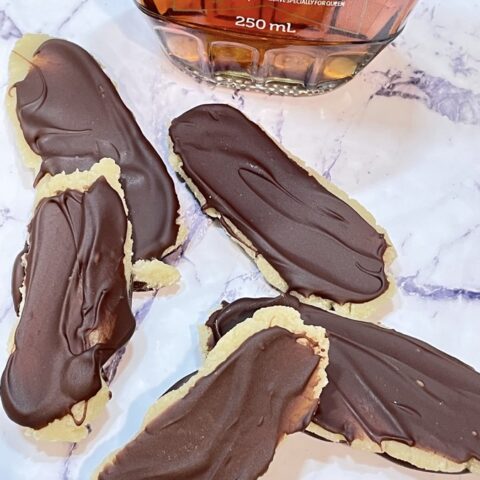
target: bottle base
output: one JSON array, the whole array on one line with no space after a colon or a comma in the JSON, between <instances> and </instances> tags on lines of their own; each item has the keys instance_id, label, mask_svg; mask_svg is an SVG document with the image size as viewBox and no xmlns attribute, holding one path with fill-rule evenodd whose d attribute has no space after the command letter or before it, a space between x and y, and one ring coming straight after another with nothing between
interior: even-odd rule
<instances>
[{"instance_id":1,"label":"bottle base","mask_svg":"<svg viewBox=\"0 0 480 480\"><path fill-rule=\"evenodd\" d=\"M212 77L204 74L196 69L176 61L170 57L175 66L185 73L199 81L213 85L231 89L264 93L264 94L284 96L295 96L295 97L320 95L331 91L347 83L352 77L346 78L339 80L324 82L314 86L308 86L283 79L272 79L268 80L258 79L251 77L238 76L235 72L222 72L222 74Z\"/></svg>"},{"instance_id":2,"label":"bottle base","mask_svg":"<svg viewBox=\"0 0 480 480\"><path fill-rule=\"evenodd\" d=\"M261 38L220 31L197 30L184 26L157 19L153 19L154 28L160 39L165 53L177 67L197 79L228 88L255 91L273 95L308 96L323 94L335 89L349 81L367 65L394 37L380 41L360 43L320 43L314 44L284 39Z\"/></svg>"}]
</instances>

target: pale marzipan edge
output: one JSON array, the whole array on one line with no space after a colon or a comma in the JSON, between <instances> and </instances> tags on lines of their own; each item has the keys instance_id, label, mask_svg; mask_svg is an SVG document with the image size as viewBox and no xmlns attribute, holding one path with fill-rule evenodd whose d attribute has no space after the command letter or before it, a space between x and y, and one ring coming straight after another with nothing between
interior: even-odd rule
<instances>
[{"instance_id":1,"label":"pale marzipan edge","mask_svg":"<svg viewBox=\"0 0 480 480\"><path fill-rule=\"evenodd\" d=\"M369 318L372 313L380 309L391 300L396 290L394 280L388 270L396 255L395 251L385 231L377 225L371 214L357 202L349 198L346 194L312 170L306 168L303 163L287 152L279 145L286 154L308 172L308 174L314 176L321 185L349 205L378 232L384 235L388 246L383 256L389 287L382 295L370 301L363 303L348 303L341 305L331 300L313 295L306 297L295 291L288 292L304 303L326 310L332 310L341 315L346 317L360 320ZM262 254L258 253L250 240L227 218L223 217L224 222L228 224L235 236L228 234L232 240L236 242L256 264L262 274L271 285L283 293L287 293L289 289L287 283L278 272L265 258ZM205 206L207 200L183 169L183 160L173 151L173 143L170 137L170 150L169 161L175 171L186 183L201 206ZM220 218L221 214L213 208L206 208L205 213L213 218Z\"/></svg>"},{"instance_id":2,"label":"pale marzipan edge","mask_svg":"<svg viewBox=\"0 0 480 480\"><path fill-rule=\"evenodd\" d=\"M175 267L155 258L153 259L140 259L135 262L133 266L133 281L143 283L147 289L158 289L178 284L181 278L180 271ZM180 213L175 222L179 227L175 244L167 248L162 254L162 258L175 251L184 244L188 236L188 229Z\"/></svg>"},{"instance_id":3,"label":"pale marzipan edge","mask_svg":"<svg viewBox=\"0 0 480 480\"><path fill-rule=\"evenodd\" d=\"M89 429L87 426L101 414L110 398L110 390L102 378L102 387L97 393L86 402L84 401L78 403L72 407L72 414L55 420L39 430L35 430L31 428L25 428L25 434L33 438L38 441L59 442L78 442L83 440L89 435ZM81 425L77 425L71 416L81 420L85 408L87 409L85 418Z\"/></svg>"},{"instance_id":4,"label":"pale marzipan edge","mask_svg":"<svg viewBox=\"0 0 480 480\"><path fill-rule=\"evenodd\" d=\"M315 353L320 359L315 375L315 386L312 391L311 399L319 398L322 390L328 382L325 370L328 364L328 353L329 343L323 328L305 325L301 319L299 312L289 307L275 306L257 310L252 318L240 324L223 336L207 357L204 364L195 375L179 388L164 395L149 409L145 417L140 431L129 443L133 442L151 421L168 409L173 404L185 397L200 379L212 373L249 338L259 332L277 326L283 328L308 340ZM97 469L92 478L96 480L104 468L112 463L117 454L123 449L119 449L108 457Z\"/></svg>"},{"instance_id":5,"label":"pale marzipan edge","mask_svg":"<svg viewBox=\"0 0 480 480\"><path fill-rule=\"evenodd\" d=\"M7 112L13 129L16 141L23 163L29 168L33 169L35 176L38 174L41 164L41 157L32 151L23 134L16 112L16 108L17 100L14 85L18 82L23 80L29 72L34 53L44 42L55 37L51 37L43 34L26 34L17 41L10 56L9 63L9 79L6 97ZM160 265L153 259L142 259L141 262L152 262L152 266L148 267L143 263L138 264L134 270L144 277L144 271L147 267L149 280L153 288L160 288L156 285L164 286L165 281L169 282L165 276L165 270L160 267L157 271L154 267ZM162 257L164 257L177 249L186 241L188 232L179 210L176 223L179 227L175 243L164 250ZM42 180L48 181L51 176L46 173ZM138 283L143 281L140 279L134 278Z\"/></svg>"},{"instance_id":6,"label":"pale marzipan edge","mask_svg":"<svg viewBox=\"0 0 480 480\"><path fill-rule=\"evenodd\" d=\"M178 269L159 260L155 259L149 261L143 260L137 260L133 266L133 276L135 281L143 283L147 289L159 289L177 284L180 279L180 274Z\"/></svg>"},{"instance_id":7,"label":"pale marzipan edge","mask_svg":"<svg viewBox=\"0 0 480 480\"><path fill-rule=\"evenodd\" d=\"M480 461L473 458L467 462L463 463L456 463L434 452L430 452L416 447L411 447L405 444L395 441L384 441L379 445L374 442L365 436L365 438L360 439L356 439L350 444L354 448L379 454L385 453L391 457L410 464L420 469L446 473L458 473L467 470L473 473L480 474ZM343 435L333 433L312 422L308 426L306 430L324 439L337 443L347 443L346 439Z\"/></svg>"},{"instance_id":8,"label":"pale marzipan edge","mask_svg":"<svg viewBox=\"0 0 480 480\"><path fill-rule=\"evenodd\" d=\"M197 330L199 335L199 343L201 355L205 359L208 355L212 348L211 346L214 342L213 332L211 328L205 324L198 326ZM211 315L210 313L209 319ZM222 308L218 309L219 310Z\"/></svg>"},{"instance_id":9,"label":"pale marzipan edge","mask_svg":"<svg viewBox=\"0 0 480 480\"><path fill-rule=\"evenodd\" d=\"M102 378L102 387L94 396L86 401L80 402L72 407L72 415L67 415L50 423L45 427L37 430L29 428L25 428L26 435L42 441L59 442L77 442L86 438L89 432L87 425L100 415L110 397L109 389ZM54 196L68 189L72 189L82 192L87 191L99 177L104 177L112 188L116 191L122 201L126 217L128 220L128 213L122 189L119 181L120 169L113 160L105 158L92 166L90 170L68 174L63 173L43 179L36 190L35 207L42 199ZM133 245L131 224L127 219L127 226L126 239L124 247L124 265L127 291L130 291L132 268L131 262ZM10 352L14 351L14 335L22 314L24 302L25 284L24 281L21 288L22 296L17 323L10 336ZM80 420L85 414L84 420L80 425L76 424L72 416ZM22 264L27 268L26 259Z\"/></svg>"}]
</instances>

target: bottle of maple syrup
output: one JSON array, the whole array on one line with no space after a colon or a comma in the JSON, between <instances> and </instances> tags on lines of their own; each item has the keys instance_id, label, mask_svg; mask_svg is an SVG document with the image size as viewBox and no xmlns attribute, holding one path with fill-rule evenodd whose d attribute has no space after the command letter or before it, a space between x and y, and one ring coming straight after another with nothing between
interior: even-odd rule
<instances>
[{"instance_id":1,"label":"bottle of maple syrup","mask_svg":"<svg viewBox=\"0 0 480 480\"><path fill-rule=\"evenodd\" d=\"M135 0L142 11L147 14L158 35L167 54L177 66L195 76L221 85L288 95L303 95L323 93L344 84L360 71L387 45L400 33L417 0L169 0Z\"/></svg>"}]
</instances>

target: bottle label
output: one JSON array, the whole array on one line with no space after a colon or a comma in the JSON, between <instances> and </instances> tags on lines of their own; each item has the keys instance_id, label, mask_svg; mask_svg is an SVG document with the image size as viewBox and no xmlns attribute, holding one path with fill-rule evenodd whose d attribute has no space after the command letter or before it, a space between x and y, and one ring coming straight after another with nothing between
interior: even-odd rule
<instances>
[{"instance_id":1,"label":"bottle label","mask_svg":"<svg viewBox=\"0 0 480 480\"><path fill-rule=\"evenodd\" d=\"M403 25L404 20L415 4L417 0L149 0L154 1L158 13L194 27L209 27L235 33L247 32L266 36L293 37L316 41L320 38L333 42L362 42L374 40L379 41L391 38Z\"/></svg>"},{"instance_id":2,"label":"bottle label","mask_svg":"<svg viewBox=\"0 0 480 480\"><path fill-rule=\"evenodd\" d=\"M321 7L344 7L346 3L345 1L318 0L268 0L274 3L296 4L297 5L305 5Z\"/></svg>"},{"instance_id":3,"label":"bottle label","mask_svg":"<svg viewBox=\"0 0 480 480\"><path fill-rule=\"evenodd\" d=\"M406 2L402 0L391 1L385 0L244 0L219 0L210 6L206 5L207 13L215 15L226 22L233 18L231 13L235 13L233 28L270 33L282 36L296 34L306 37L310 36L318 38L319 34L334 41L368 40L387 25L392 25L392 17L398 15L399 5Z\"/></svg>"}]
</instances>

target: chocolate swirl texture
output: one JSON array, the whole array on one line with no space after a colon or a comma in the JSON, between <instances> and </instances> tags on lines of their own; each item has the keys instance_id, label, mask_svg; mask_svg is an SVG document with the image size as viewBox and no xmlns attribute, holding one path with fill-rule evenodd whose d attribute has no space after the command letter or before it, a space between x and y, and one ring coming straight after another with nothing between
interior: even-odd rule
<instances>
[{"instance_id":1,"label":"chocolate swirl texture","mask_svg":"<svg viewBox=\"0 0 480 480\"><path fill-rule=\"evenodd\" d=\"M376 298L388 289L388 283L384 271L383 255L387 247L386 240L349 205L325 188L301 166L290 158L256 125L235 109L226 105L212 104L197 107L185 113L173 121L170 130L174 151L180 158L183 171L205 198L204 210L212 208L222 215L219 219L225 229L244 244L230 224L240 231L288 284L289 291L296 291L305 296L314 295L334 301L339 304L365 302Z\"/></svg>"},{"instance_id":2,"label":"chocolate swirl texture","mask_svg":"<svg viewBox=\"0 0 480 480\"><path fill-rule=\"evenodd\" d=\"M234 479L255 480L266 471L273 457L277 444L284 434L302 430L308 423L316 405L306 401L302 396L320 360L310 346L298 344L296 335L282 328L276 327L258 332L248 339L210 374L199 379L185 396L171 405L158 416L148 423L140 434L114 457L114 462L104 468L98 478L102 480L130 480L144 478L176 480L217 480Z\"/></svg>"},{"instance_id":3,"label":"chocolate swirl texture","mask_svg":"<svg viewBox=\"0 0 480 480\"><path fill-rule=\"evenodd\" d=\"M213 343L235 326L252 315L258 309L275 305L290 306L298 310L305 323L323 327L327 330L330 343L328 374L329 382L322 392L320 407L311 421L329 432L340 435L350 442L366 439L378 445L382 442L392 440L430 452L434 452L456 463L463 463L473 459L480 460L480 375L467 365L423 342L398 332L366 323L349 320L302 303L290 296L281 296L274 298L247 298L238 300L213 313L207 323L213 334Z\"/></svg>"},{"instance_id":4,"label":"chocolate swirl texture","mask_svg":"<svg viewBox=\"0 0 480 480\"><path fill-rule=\"evenodd\" d=\"M102 386L101 367L134 334L135 322L131 309L123 260L127 229L127 220L121 199L102 176L84 193L70 189L56 196L44 199L39 203L29 227L29 236L25 282L25 299L14 340L15 346L1 378L1 397L6 414L18 424L36 429L43 428L53 421L71 413L72 406L94 396Z\"/></svg>"},{"instance_id":5,"label":"chocolate swirl texture","mask_svg":"<svg viewBox=\"0 0 480 480\"><path fill-rule=\"evenodd\" d=\"M179 227L176 222L179 206L172 181L161 158L142 133L133 115L123 103L112 83L89 53L77 45L61 39L51 39L44 42L36 51L31 68L25 79L16 84L17 114L24 136L31 149L42 158L37 181L46 174L71 173L77 169L86 170L103 157L113 158L121 168L121 182L124 190L133 228L134 260L143 259L161 258L166 250L176 244Z\"/></svg>"}]
</instances>

